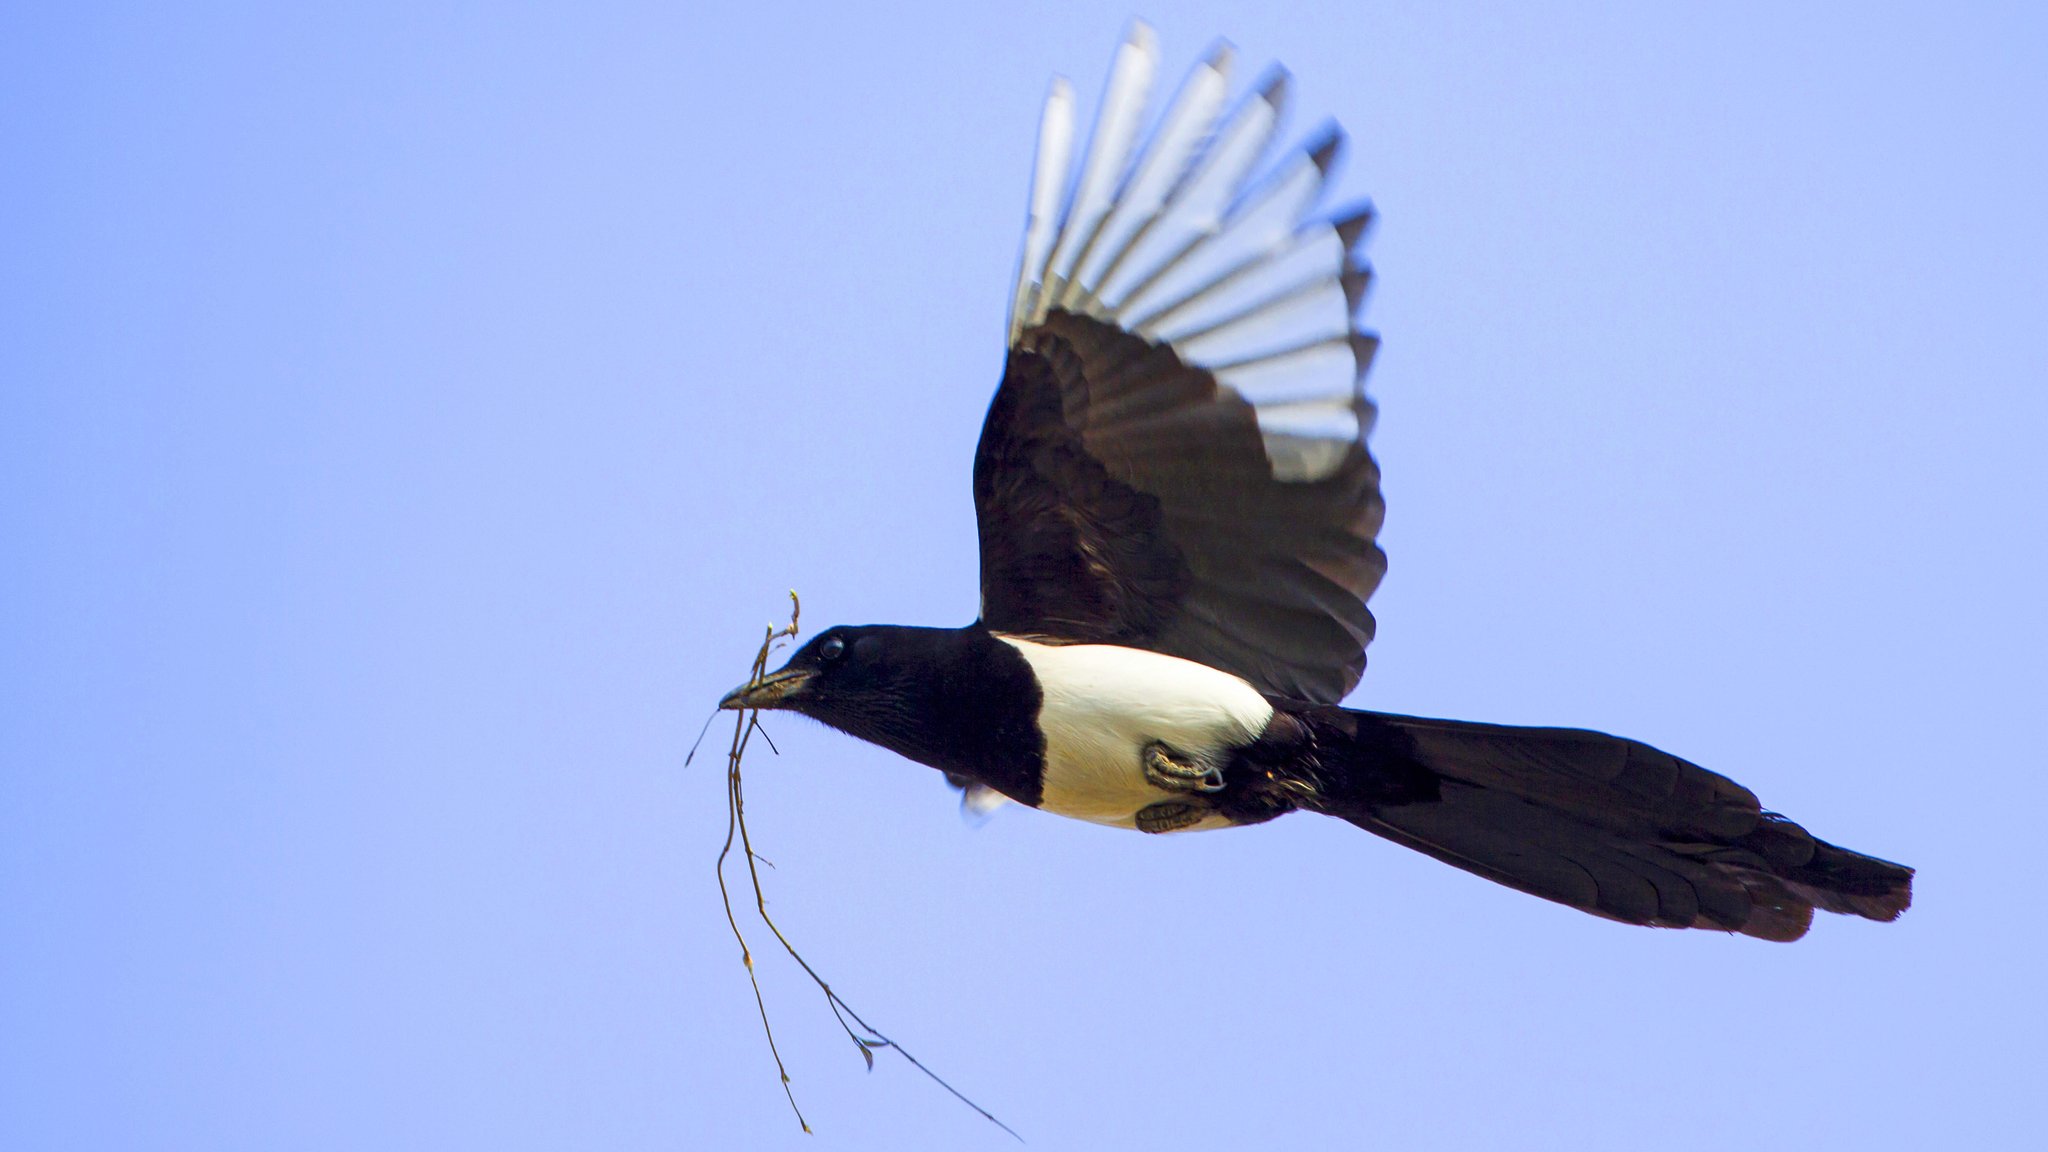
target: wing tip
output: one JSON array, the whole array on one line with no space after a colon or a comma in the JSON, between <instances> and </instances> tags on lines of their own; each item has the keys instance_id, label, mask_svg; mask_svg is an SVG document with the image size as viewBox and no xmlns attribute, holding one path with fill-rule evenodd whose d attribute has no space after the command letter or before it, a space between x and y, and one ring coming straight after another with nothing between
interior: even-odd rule
<instances>
[{"instance_id":1,"label":"wing tip","mask_svg":"<svg viewBox=\"0 0 2048 1152\"><path fill-rule=\"evenodd\" d=\"M1339 283L1345 297L1347 314L1354 322L1362 307L1373 278L1371 267L1363 263L1355 263L1339 276Z\"/></svg>"},{"instance_id":2,"label":"wing tip","mask_svg":"<svg viewBox=\"0 0 2048 1152\"><path fill-rule=\"evenodd\" d=\"M1345 253L1356 249L1377 219L1376 207L1369 201L1365 201L1335 212L1331 222Z\"/></svg>"},{"instance_id":3,"label":"wing tip","mask_svg":"<svg viewBox=\"0 0 2048 1152\"><path fill-rule=\"evenodd\" d=\"M1348 338L1349 345L1353 355L1356 366L1355 380L1361 383L1367 375L1379 349L1380 341L1378 334L1370 331L1353 331Z\"/></svg>"},{"instance_id":4,"label":"wing tip","mask_svg":"<svg viewBox=\"0 0 2048 1152\"><path fill-rule=\"evenodd\" d=\"M1276 62L1269 65L1253 89L1255 98L1264 101L1277 112L1284 110L1290 95L1293 80L1291 72L1283 65Z\"/></svg>"},{"instance_id":5,"label":"wing tip","mask_svg":"<svg viewBox=\"0 0 2048 1152\"><path fill-rule=\"evenodd\" d=\"M1342 155L1348 135L1336 120L1327 120L1316 129L1304 143L1303 148L1309 159L1324 179L1328 179L1334 167Z\"/></svg>"}]
</instances>

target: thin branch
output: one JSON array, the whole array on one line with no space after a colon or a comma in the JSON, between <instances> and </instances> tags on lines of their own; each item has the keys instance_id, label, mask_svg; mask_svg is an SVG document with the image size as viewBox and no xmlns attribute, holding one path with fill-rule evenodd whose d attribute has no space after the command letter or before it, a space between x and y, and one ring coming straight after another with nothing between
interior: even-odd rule
<instances>
[{"instance_id":1,"label":"thin branch","mask_svg":"<svg viewBox=\"0 0 2048 1152\"><path fill-rule=\"evenodd\" d=\"M790 1079L777 1049L750 952L734 916L723 868L733 846L735 831L743 851L760 918L791 957L824 994L834 1017L859 1051L871 1071L874 1065L873 1049L890 1048L940 1087L1021 1143L1023 1138L1007 1125L943 1079L897 1043L867 1022L810 966L771 917L755 861L772 864L753 850L745 822L741 761L752 732L759 730L772 749L774 745L758 724L758 710L746 710L738 720L729 756L728 785L728 832L717 862L717 878L729 924L742 949L742 958L752 982L765 1033L787 1097L806 1134L811 1131L795 1101ZM770 624L752 667L750 686L764 679L768 657L780 641L797 636L801 604L793 590L791 623L779 629Z\"/></svg>"},{"instance_id":2,"label":"thin branch","mask_svg":"<svg viewBox=\"0 0 2048 1152\"><path fill-rule=\"evenodd\" d=\"M716 718L718 710L715 706L701 728L699 734L686 755L684 763L685 768L690 766L711 724Z\"/></svg>"},{"instance_id":3,"label":"thin branch","mask_svg":"<svg viewBox=\"0 0 2048 1152\"><path fill-rule=\"evenodd\" d=\"M740 822L739 787L739 766L748 739L745 724L737 724L729 758L728 787L728 832L715 866L715 873L730 928L742 951L742 962L747 971L772 1057L777 1067L780 1082L803 1131L808 1134L812 1132L794 1098L790 1077L780 1056L749 947L738 925L722 869L734 843L734 833Z\"/></svg>"}]
</instances>

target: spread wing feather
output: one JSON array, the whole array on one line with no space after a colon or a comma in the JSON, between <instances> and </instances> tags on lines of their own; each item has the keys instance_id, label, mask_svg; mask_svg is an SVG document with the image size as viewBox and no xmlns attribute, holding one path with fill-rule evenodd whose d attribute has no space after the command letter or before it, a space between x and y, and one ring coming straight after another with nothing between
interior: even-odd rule
<instances>
[{"instance_id":1,"label":"spread wing feather","mask_svg":"<svg viewBox=\"0 0 2048 1152\"><path fill-rule=\"evenodd\" d=\"M1072 90L1056 82L1042 124L1020 271L1010 313L1010 355L976 455L975 488L982 548L983 623L998 630L1145 647L1231 670L1273 694L1333 703L1355 686L1375 624L1365 604L1386 566L1374 539L1383 513L1377 468L1363 444L1374 412L1361 387L1376 344L1354 321L1369 276L1353 252L1371 217L1364 210L1312 217L1343 137L1331 127L1256 176L1286 105L1287 77L1277 69L1224 114L1232 51L1221 45L1196 65L1144 143L1140 131L1158 50L1150 30L1138 24L1118 52L1081 173L1057 210L1074 149Z\"/></svg>"}]
</instances>

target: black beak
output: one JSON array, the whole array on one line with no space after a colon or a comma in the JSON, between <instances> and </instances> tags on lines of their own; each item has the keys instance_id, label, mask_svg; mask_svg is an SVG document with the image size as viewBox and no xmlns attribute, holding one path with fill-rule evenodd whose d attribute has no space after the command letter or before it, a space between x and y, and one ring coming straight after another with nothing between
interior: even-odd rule
<instances>
[{"instance_id":1,"label":"black beak","mask_svg":"<svg viewBox=\"0 0 2048 1152\"><path fill-rule=\"evenodd\" d=\"M790 698L800 693L813 674L807 670L785 668L768 675L756 682L734 689L721 700L719 706L721 710L766 709L785 708Z\"/></svg>"}]
</instances>

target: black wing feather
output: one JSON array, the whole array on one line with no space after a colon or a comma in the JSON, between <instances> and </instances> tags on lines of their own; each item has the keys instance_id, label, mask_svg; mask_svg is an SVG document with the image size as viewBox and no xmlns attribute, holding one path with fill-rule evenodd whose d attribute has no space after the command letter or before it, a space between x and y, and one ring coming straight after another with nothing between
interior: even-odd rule
<instances>
[{"instance_id":1,"label":"black wing feather","mask_svg":"<svg viewBox=\"0 0 2048 1152\"><path fill-rule=\"evenodd\" d=\"M1365 603L1386 568L1373 538L1382 517L1378 470L1362 443L1351 443L1341 464L1322 480L1291 481L1275 478L1253 406L1172 351L1088 317L1057 310L1021 335L985 422L973 476L982 556L983 624L1000 631L1149 648L1232 671L1269 693L1333 703L1356 686L1375 624Z\"/></svg>"}]
</instances>

